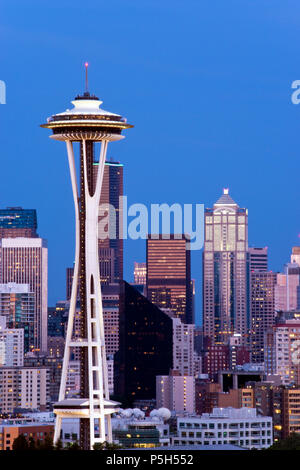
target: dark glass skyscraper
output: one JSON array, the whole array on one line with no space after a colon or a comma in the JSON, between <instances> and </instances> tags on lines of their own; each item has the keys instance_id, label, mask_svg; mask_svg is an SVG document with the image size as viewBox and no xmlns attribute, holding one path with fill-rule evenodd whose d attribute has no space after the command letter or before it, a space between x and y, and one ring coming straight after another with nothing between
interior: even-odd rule
<instances>
[{"instance_id":1,"label":"dark glass skyscraper","mask_svg":"<svg viewBox=\"0 0 300 470\"><path fill-rule=\"evenodd\" d=\"M115 354L114 375L115 395L128 403L140 399L153 399L156 395L156 375L168 375L173 366L173 336L172 319L130 285L126 281L121 282L120 295L119 351Z\"/></svg>"}]
</instances>

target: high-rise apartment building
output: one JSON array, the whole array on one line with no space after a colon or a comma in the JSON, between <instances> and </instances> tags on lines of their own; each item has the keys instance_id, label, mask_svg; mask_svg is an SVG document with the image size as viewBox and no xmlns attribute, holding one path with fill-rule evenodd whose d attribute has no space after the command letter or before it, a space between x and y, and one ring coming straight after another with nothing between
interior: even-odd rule
<instances>
[{"instance_id":1,"label":"high-rise apartment building","mask_svg":"<svg viewBox=\"0 0 300 470\"><path fill-rule=\"evenodd\" d=\"M175 370L183 376L194 376L194 333L195 325L191 324L185 324L178 318L172 318L173 326L173 369Z\"/></svg>"},{"instance_id":2,"label":"high-rise apartment building","mask_svg":"<svg viewBox=\"0 0 300 470\"><path fill-rule=\"evenodd\" d=\"M30 284L19 284L12 282L14 283L0 284L0 312L6 319L6 324L9 329L22 329L24 332L24 354L35 348L34 332L35 310L35 294L30 289Z\"/></svg>"},{"instance_id":3,"label":"high-rise apartment building","mask_svg":"<svg viewBox=\"0 0 300 470\"><path fill-rule=\"evenodd\" d=\"M299 318L285 318L285 316L281 316L276 318L276 323L265 333L265 370L267 374L275 374L280 376L281 380L284 385L300 385L300 356L299 352L300 336L300 322Z\"/></svg>"},{"instance_id":4,"label":"high-rise apartment building","mask_svg":"<svg viewBox=\"0 0 300 470\"><path fill-rule=\"evenodd\" d=\"M18 237L33 238L39 237L36 232L37 228L37 219L36 210L32 209L24 209L21 207L9 207L5 209L0 209L0 238L14 238Z\"/></svg>"},{"instance_id":5,"label":"high-rise apartment building","mask_svg":"<svg viewBox=\"0 0 300 470\"><path fill-rule=\"evenodd\" d=\"M260 363L264 362L264 341L265 331L273 325L275 317L275 287L277 279L277 274L269 271L260 271L256 270L251 272L250 279L250 305L251 327L250 343L251 345L251 360L255 363Z\"/></svg>"},{"instance_id":6,"label":"high-rise apartment building","mask_svg":"<svg viewBox=\"0 0 300 470\"><path fill-rule=\"evenodd\" d=\"M182 236L170 235L170 238L164 238L164 235L155 235L155 239L153 235L149 235L146 243L147 257L147 298L154 304L160 308L164 308L171 309L176 316L180 318L185 323L194 323L193 315L192 300L191 265L190 252L187 248L187 240Z\"/></svg>"},{"instance_id":7,"label":"high-rise apartment building","mask_svg":"<svg viewBox=\"0 0 300 470\"><path fill-rule=\"evenodd\" d=\"M24 367L31 369L36 369L38 370L42 368L47 370L47 386L49 389L49 401L52 406L57 401L59 396L59 388L61 376L63 357L56 355L57 351L53 350L51 352L51 344L49 348L48 354L45 353L41 354L38 352L25 354L27 355L24 358ZM30 377L27 379L30 380Z\"/></svg>"},{"instance_id":8,"label":"high-rise apartment building","mask_svg":"<svg viewBox=\"0 0 300 470\"><path fill-rule=\"evenodd\" d=\"M49 370L45 368L11 367L0 367L0 382L2 386L0 390L0 409L2 413L13 413L16 408L29 409L37 409L40 411L46 411L49 406Z\"/></svg>"},{"instance_id":9,"label":"high-rise apartment building","mask_svg":"<svg viewBox=\"0 0 300 470\"><path fill-rule=\"evenodd\" d=\"M40 238L5 238L0 241L0 284L12 283L29 285L29 292L34 294L35 307L34 314L34 348L43 351L47 351L47 310L48 270L48 251L46 241Z\"/></svg>"},{"instance_id":10,"label":"high-rise apartment building","mask_svg":"<svg viewBox=\"0 0 300 470\"><path fill-rule=\"evenodd\" d=\"M245 344L248 340L250 326L249 305L249 283L248 238L248 209L240 208L234 200L229 195L228 189L224 189L223 194L211 209L205 209L205 239L203 257L203 320L204 334L217 342L228 343L228 337L236 333L241 334Z\"/></svg>"},{"instance_id":11,"label":"high-rise apartment building","mask_svg":"<svg viewBox=\"0 0 300 470\"><path fill-rule=\"evenodd\" d=\"M18 329L7 329L6 324L6 316L0 316L0 367L6 366L7 367L23 367L24 349L24 330L20 328Z\"/></svg>"}]
</instances>

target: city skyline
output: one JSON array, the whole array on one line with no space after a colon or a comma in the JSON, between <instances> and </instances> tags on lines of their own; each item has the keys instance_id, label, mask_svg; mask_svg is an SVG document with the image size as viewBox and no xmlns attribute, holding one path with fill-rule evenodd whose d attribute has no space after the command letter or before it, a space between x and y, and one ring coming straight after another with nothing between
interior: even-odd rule
<instances>
[{"instance_id":1,"label":"city skyline","mask_svg":"<svg viewBox=\"0 0 300 470\"><path fill-rule=\"evenodd\" d=\"M73 222L71 187L66 185L67 166L61 149L43 141L38 125L44 116L63 106L84 84L83 62L90 61L90 89L100 91L109 108L125 111L137 125L124 148L116 149L109 155L124 164L124 191L130 202L155 203L168 202L203 203L210 208L224 187L229 187L233 198L249 210L249 241L252 246L269 246L270 270L279 271L288 258L291 246L299 244L298 208L299 190L292 180L299 167L297 135L299 124L299 108L291 103L291 83L298 78L298 66L295 60L297 29L289 10L276 1L271 13L267 1L260 2L260 8L231 1L235 13L220 2L217 18L213 7L205 3L202 8L193 1L186 10L177 3L160 5L154 2L141 8L135 0L125 7L118 0L100 9L104 20L113 16L113 20L103 22L100 34L94 21L100 8L88 3L83 16L88 15L92 36L83 20L80 43L72 31L78 10L70 11L67 1L60 2L60 15L53 15L59 3L41 7L32 1L27 6L19 5L19 16L13 14L13 3L4 2L1 17L4 38L2 80L6 82L7 102L0 107L2 153L10 158L3 159L4 171L13 175L14 184L7 178L3 183L0 195L1 207L18 206L38 209L39 235L49 240L49 305L65 296L65 268L73 263L74 242L72 230ZM145 261L145 242L128 240L124 244L124 279L131 281L133 261ZM196 279L196 310L198 324L201 299L198 293L201 283L201 251L193 253L192 278ZM11 146L12 128L22 103L29 103L15 145ZM124 36L124 50L121 58L117 52L119 43L109 34L111 26ZM21 43L26 45L21 62L17 63L14 58ZM176 132L177 118L186 114L190 118L181 120L181 133ZM154 143L151 128L154 122L159 130ZM146 33L142 35L132 25L137 21ZM159 165L160 170L158 175L146 161ZM68 240L68 245L59 243L61 238ZM49 18L51 26L46 26L44 17ZM179 66L177 53L184 57ZM154 19L158 14L162 18L159 23ZM247 16L251 19L247 26L244 20ZM156 36L152 42L153 23ZM151 179L156 181L154 194ZM186 165L180 165L184 155ZM197 136L186 139L184 135ZM283 11L286 22L282 22ZM141 175L147 174L146 181Z\"/></svg>"},{"instance_id":2,"label":"city skyline","mask_svg":"<svg viewBox=\"0 0 300 470\"><path fill-rule=\"evenodd\" d=\"M2 0L0 20L2 63L0 74L0 140L2 171L0 194L0 450L108 450L97 455L108 464L135 462L127 451L148 449L135 463L185 463L200 451L277 450L300 450L300 233L299 188L300 72L297 60L299 4L294 0L226 1L169 0L92 2L53 1L42 5L36 0Z\"/></svg>"}]
</instances>

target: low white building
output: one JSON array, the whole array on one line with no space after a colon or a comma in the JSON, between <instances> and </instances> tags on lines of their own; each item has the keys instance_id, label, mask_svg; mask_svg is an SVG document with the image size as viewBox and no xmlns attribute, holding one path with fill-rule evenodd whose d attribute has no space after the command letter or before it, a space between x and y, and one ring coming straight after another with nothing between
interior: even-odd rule
<instances>
[{"instance_id":1,"label":"low white building","mask_svg":"<svg viewBox=\"0 0 300 470\"><path fill-rule=\"evenodd\" d=\"M205 413L200 416L194 415L183 417L178 417L177 422L177 436L172 438L172 445L184 446L201 445L207 446L218 445L236 445L247 449L255 448L260 449L269 447L273 444L272 425L272 418L264 416L257 416L256 409L250 408L242 408L238 409L230 408L214 408L211 414Z\"/></svg>"}]
</instances>

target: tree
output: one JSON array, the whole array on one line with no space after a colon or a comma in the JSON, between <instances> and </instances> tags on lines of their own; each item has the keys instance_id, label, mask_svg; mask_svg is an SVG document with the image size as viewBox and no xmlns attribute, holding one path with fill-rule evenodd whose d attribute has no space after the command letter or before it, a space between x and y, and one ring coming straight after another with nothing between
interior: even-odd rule
<instances>
[{"instance_id":1,"label":"tree","mask_svg":"<svg viewBox=\"0 0 300 470\"><path fill-rule=\"evenodd\" d=\"M40 450L42 444L40 440L38 439L37 439L35 444L36 446L36 450Z\"/></svg>"},{"instance_id":2,"label":"tree","mask_svg":"<svg viewBox=\"0 0 300 470\"><path fill-rule=\"evenodd\" d=\"M53 441L51 437L47 435L44 440L40 445L39 450L45 450L50 451L54 450Z\"/></svg>"},{"instance_id":3,"label":"tree","mask_svg":"<svg viewBox=\"0 0 300 470\"><path fill-rule=\"evenodd\" d=\"M30 436L29 439L29 447L28 445L29 450L36 450L36 443L32 436Z\"/></svg>"},{"instance_id":4,"label":"tree","mask_svg":"<svg viewBox=\"0 0 300 470\"><path fill-rule=\"evenodd\" d=\"M300 434L298 433L292 433L286 438L274 443L274 444L267 449L268 450L300 450Z\"/></svg>"},{"instance_id":5,"label":"tree","mask_svg":"<svg viewBox=\"0 0 300 470\"><path fill-rule=\"evenodd\" d=\"M122 446L113 442L111 443L106 442L106 450L117 450L122 448Z\"/></svg>"},{"instance_id":6,"label":"tree","mask_svg":"<svg viewBox=\"0 0 300 470\"><path fill-rule=\"evenodd\" d=\"M28 442L24 434L21 434L15 439L14 440L12 448L13 450L20 451L28 450Z\"/></svg>"},{"instance_id":7,"label":"tree","mask_svg":"<svg viewBox=\"0 0 300 470\"><path fill-rule=\"evenodd\" d=\"M93 445L93 449L96 450L104 450L105 448L105 442L99 443L100 442L96 443Z\"/></svg>"},{"instance_id":8,"label":"tree","mask_svg":"<svg viewBox=\"0 0 300 470\"><path fill-rule=\"evenodd\" d=\"M54 449L55 450L59 451L63 450L63 446L62 441L61 439L58 439L55 444Z\"/></svg>"},{"instance_id":9,"label":"tree","mask_svg":"<svg viewBox=\"0 0 300 470\"><path fill-rule=\"evenodd\" d=\"M67 443L66 450L75 451L81 450L81 449L77 441L71 443Z\"/></svg>"},{"instance_id":10,"label":"tree","mask_svg":"<svg viewBox=\"0 0 300 470\"><path fill-rule=\"evenodd\" d=\"M114 450L121 449L122 447L121 445L114 443L110 443L106 441L105 441L101 443L95 443L93 447L94 450Z\"/></svg>"}]
</instances>

